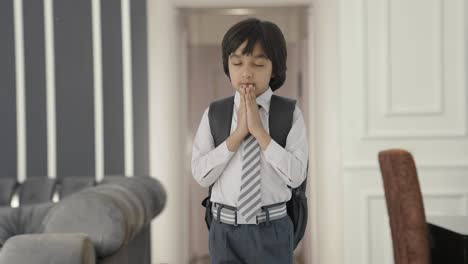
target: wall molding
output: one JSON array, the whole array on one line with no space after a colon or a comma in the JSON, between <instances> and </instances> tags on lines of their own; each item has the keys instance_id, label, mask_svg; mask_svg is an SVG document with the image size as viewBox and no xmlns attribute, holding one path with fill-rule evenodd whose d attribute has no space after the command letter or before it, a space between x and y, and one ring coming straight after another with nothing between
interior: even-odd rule
<instances>
[{"instance_id":1,"label":"wall molding","mask_svg":"<svg viewBox=\"0 0 468 264\"><path fill-rule=\"evenodd\" d=\"M392 99L392 90L394 87L392 84L392 75L391 66L392 50L391 43L392 39L391 30L392 17L391 6L391 0L386 0L385 5L387 8L385 13L386 15L386 25L382 26L386 29L384 36L387 37L386 42L386 71L386 80L384 88L386 97L384 101L386 106L384 114L385 117L407 115L442 115L444 106L443 97L445 85L444 87L444 57L443 47L444 49L443 40L443 18L444 6L442 0L436 0L437 4L436 8L438 10L435 24L437 27L435 31L438 37L438 48L436 48L437 53L435 57L437 61L435 64L436 69L434 70L437 74L434 78L435 85L434 96L436 103L426 108L395 108Z\"/></svg>"},{"instance_id":2,"label":"wall molding","mask_svg":"<svg viewBox=\"0 0 468 264\"><path fill-rule=\"evenodd\" d=\"M372 233L370 229L371 225L371 202L376 201L382 201L386 211L386 204L384 191L378 190L366 190L360 192L360 200L363 205L363 219L362 230L365 236L363 250L363 254L366 264L374 263L372 260L372 253L370 249L370 244L372 240ZM460 212L461 215L468 215L468 189L456 191L447 189L448 190L430 190L423 193L423 198L426 203L428 199L434 198L441 199L459 199L462 204L463 204L464 212ZM431 212L426 209L426 216L432 216L447 215L440 212ZM387 250L388 242L384 240L382 249L385 256L385 251ZM388 224L388 215L381 216L383 217L385 226ZM388 263L389 259L384 259L385 263ZM392 245L390 242L390 249ZM391 236L389 238L391 242Z\"/></svg>"},{"instance_id":3,"label":"wall molding","mask_svg":"<svg viewBox=\"0 0 468 264\"><path fill-rule=\"evenodd\" d=\"M426 162L420 162L415 166L419 169L426 169L431 170L429 169L446 170L468 170L468 162L462 161L452 162L446 161L444 162L436 162L432 163ZM377 158L375 162L369 161L351 161L343 163L343 168L346 170L378 170L380 169Z\"/></svg>"},{"instance_id":4,"label":"wall molding","mask_svg":"<svg viewBox=\"0 0 468 264\"><path fill-rule=\"evenodd\" d=\"M430 139L432 138L436 139L441 138L466 138L468 135L466 127L449 130L445 130L431 131L420 129L422 130L400 130L400 131L385 129L370 129L368 125L369 121L367 115L364 119L365 126L363 134L361 137L361 140L389 139L402 138L402 139L409 138L409 139L420 138Z\"/></svg>"},{"instance_id":5,"label":"wall molding","mask_svg":"<svg viewBox=\"0 0 468 264\"><path fill-rule=\"evenodd\" d=\"M362 0L361 5L361 13L364 15L361 21L362 39L362 55L363 69L362 73L363 87L363 119L361 140L405 138L411 139L416 138L443 138L468 137L468 131L466 117L461 120L462 126L452 129L433 130L423 129L402 130L382 129L375 129L370 126L369 113L369 61L369 55L368 51L369 43L369 33L367 28L368 22L368 0ZM442 74L437 78L438 88L435 93L439 96L439 102L435 105L426 109L413 109L393 108L391 98L392 86L390 78L391 74L391 67L390 63L391 51L390 45L391 38L390 34L391 12L389 6L391 0L386 0L386 4L387 8L386 13L387 17L385 26L387 31L386 35L386 62L387 68L386 73L385 92L386 98L384 98L384 117L419 116L441 116L444 112L444 91L446 87L444 85L444 68L441 63L444 61L443 45L443 26L444 22L443 9L443 1L439 0L437 2L439 7L438 20L439 20L437 32L440 40L437 59L440 63L438 71ZM463 104L463 110L466 110L466 104ZM466 114L466 111L461 112Z\"/></svg>"}]
</instances>

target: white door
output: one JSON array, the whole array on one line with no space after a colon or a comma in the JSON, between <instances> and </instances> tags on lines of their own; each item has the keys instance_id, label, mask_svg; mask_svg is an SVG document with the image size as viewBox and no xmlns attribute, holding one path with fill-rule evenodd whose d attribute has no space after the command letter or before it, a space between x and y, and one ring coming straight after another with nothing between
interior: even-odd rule
<instances>
[{"instance_id":1,"label":"white door","mask_svg":"<svg viewBox=\"0 0 468 264\"><path fill-rule=\"evenodd\" d=\"M251 16L274 22L281 28L286 39L288 52L287 67L287 78L285 83L275 94L297 99L299 106L307 118L308 107L308 91L302 87L308 80L302 75L306 70L306 26L303 22L305 15L302 9L298 7L281 8L269 7L262 8L234 9L225 8L195 9L185 9L183 15L188 34L188 60L188 117L190 133L189 143L193 139L204 111L212 101L233 95L234 92L222 68L221 49L221 40L227 30L236 23ZM189 244L190 258L193 263L206 263L208 256L208 234L204 219L204 209L201 205L201 201L206 197L208 189L200 186L193 180L190 170L187 174L189 187L188 204L190 220L189 225ZM303 258L300 246L296 251L297 258Z\"/></svg>"},{"instance_id":2,"label":"white door","mask_svg":"<svg viewBox=\"0 0 468 264\"><path fill-rule=\"evenodd\" d=\"M342 160L344 195L344 263L368 264L375 263L393 263L392 248L387 212L377 156L379 151L389 148L405 148L414 154L424 199L426 215L468 215L468 163L466 61L466 0L341 0L339 14L340 19L341 113L341 123Z\"/></svg>"}]
</instances>

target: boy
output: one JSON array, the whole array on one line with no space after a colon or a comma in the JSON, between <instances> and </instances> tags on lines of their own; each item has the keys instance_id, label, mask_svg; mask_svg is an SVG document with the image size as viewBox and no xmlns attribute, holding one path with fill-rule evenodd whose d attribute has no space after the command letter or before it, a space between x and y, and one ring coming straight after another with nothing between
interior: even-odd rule
<instances>
[{"instance_id":1,"label":"boy","mask_svg":"<svg viewBox=\"0 0 468 264\"><path fill-rule=\"evenodd\" d=\"M273 117L269 117L271 99L274 91L280 88L286 77L286 46L284 37L280 29L274 23L251 18L237 23L228 30L222 41L222 57L224 70L235 92L232 115L232 120L217 120L230 123L230 133L225 141L216 146L209 117L211 105L204 113L194 140L192 156L192 173L195 180L205 188L213 184L211 196L214 218L211 224L209 235L209 249L212 263L246 263L250 264L267 263L293 263L293 224L286 211L285 203L291 199L291 191L289 187L296 188L304 181L307 171L308 149L304 120L300 109L293 105L292 123L284 148L270 137L269 124Z\"/></svg>"}]
</instances>

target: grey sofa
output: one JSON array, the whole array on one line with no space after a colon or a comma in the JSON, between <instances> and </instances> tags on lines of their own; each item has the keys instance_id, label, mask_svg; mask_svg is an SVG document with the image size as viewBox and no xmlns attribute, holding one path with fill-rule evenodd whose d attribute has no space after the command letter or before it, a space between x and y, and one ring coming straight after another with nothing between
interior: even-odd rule
<instances>
[{"instance_id":1,"label":"grey sofa","mask_svg":"<svg viewBox=\"0 0 468 264\"><path fill-rule=\"evenodd\" d=\"M108 263L116 264L127 263L150 263L150 238L149 233L151 220L163 210L166 199L165 191L159 181L149 177L136 176L131 178L114 176L105 178L102 182L96 185L92 179L78 178L69 178L57 184L55 180L38 177L29 179L19 186L4 179L0 179L0 264L22 264L26 263L49 264L56 263L79 264ZM10 207L9 203L13 195L15 189L21 206L15 208ZM52 202L53 195L57 195L57 188L59 194L62 198L57 202Z\"/></svg>"}]
</instances>

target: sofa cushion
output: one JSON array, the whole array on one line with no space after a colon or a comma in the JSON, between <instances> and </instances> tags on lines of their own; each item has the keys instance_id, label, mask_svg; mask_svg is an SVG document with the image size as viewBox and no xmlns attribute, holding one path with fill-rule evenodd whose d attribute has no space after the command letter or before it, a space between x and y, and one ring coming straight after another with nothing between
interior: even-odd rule
<instances>
[{"instance_id":1,"label":"sofa cushion","mask_svg":"<svg viewBox=\"0 0 468 264\"><path fill-rule=\"evenodd\" d=\"M72 194L82 190L89 187L94 186L96 182L95 181L94 177L86 176L67 176L69 177L64 177L60 179L60 192L59 190L60 198L62 199Z\"/></svg>"},{"instance_id":2,"label":"sofa cushion","mask_svg":"<svg viewBox=\"0 0 468 264\"><path fill-rule=\"evenodd\" d=\"M3 206L10 206L10 201L16 186L17 185L16 178L0 178L0 207Z\"/></svg>"},{"instance_id":3,"label":"sofa cushion","mask_svg":"<svg viewBox=\"0 0 468 264\"><path fill-rule=\"evenodd\" d=\"M13 208L5 207L0 207L0 246L1 248L6 241L6 240L12 236L14 236L16 232L15 220L15 216L13 213Z\"/></svg>"},{"instance_id":4,"label":"sofa cushion","mask_svg":"<svg viewBox=\"0 0 468 264\"><path fill-rule=\"evenodd\" d=\"M21 185L19 189L19 199L21 205L41 203L51 201L55 189L56 181L57 180L45 177L28 177Z\"/></svg>"},{"instance_id":5,"label":"sofa cushion","mask_svg":"<svg viewBox=\"0 0 468 264\"><path fill-rule=\"evenodd\" d=\"M53 205L53 203L51 202L44 203L35 205L28 205L21 207L16 208L4 207L0 207L0 246L4 244L9 238L16 235L25 234L30 234L39 233L43 231L42 221L45 216Z\"/></svg>"}]
</instances>

